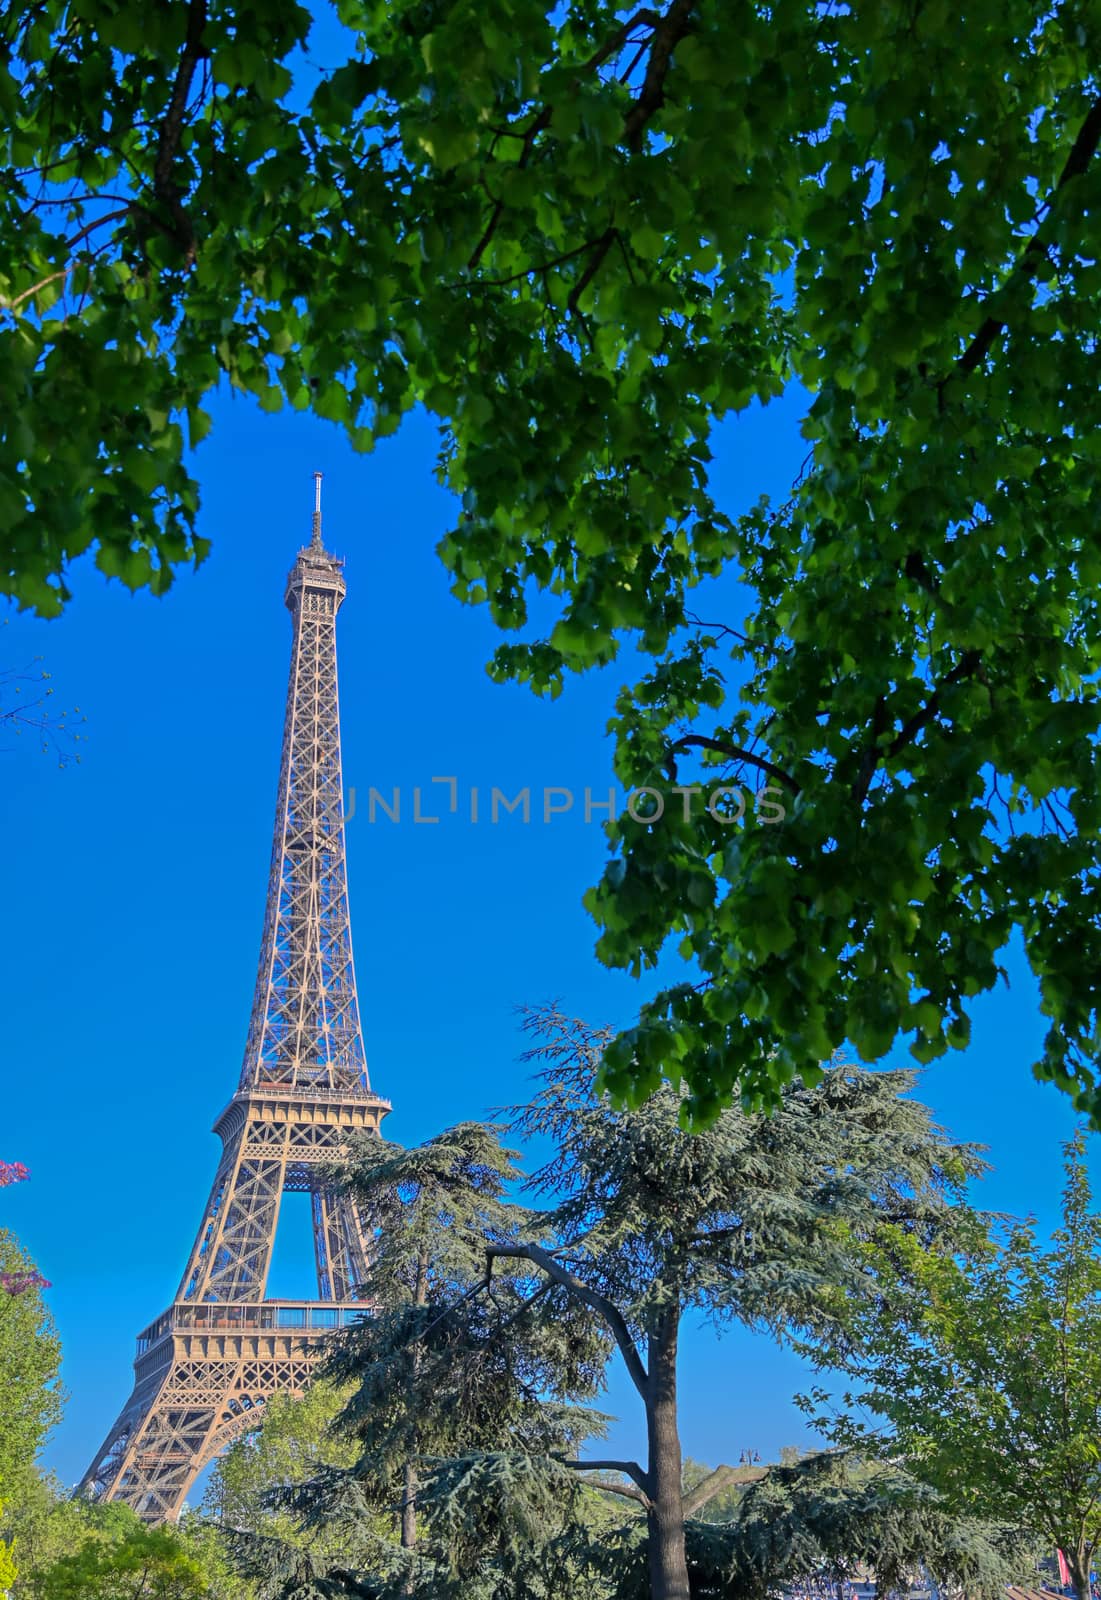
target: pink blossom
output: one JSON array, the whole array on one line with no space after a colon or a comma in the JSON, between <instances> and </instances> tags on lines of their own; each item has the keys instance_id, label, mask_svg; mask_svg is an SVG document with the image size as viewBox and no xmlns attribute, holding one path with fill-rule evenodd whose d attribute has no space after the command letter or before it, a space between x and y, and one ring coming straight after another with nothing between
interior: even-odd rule
<instances>
[{"instance_id":1,"label":"pink blossom","mask_svg":"<svg viewBox=\"0 0 1101 1600\"><path fill-rule=\"evenodd\" d=\"M0 1161L0 1187L6 1186L26 1180L29 1176L29 1170L25 1165L19 1162L11 1163Z\"/></svg>"},{"instance_id":2,"label":"pink blossom","mask_svg":"<svg viewBox=\"0 0 1101 1600\"><path fill-rule=\"evenodd\" d=\"M33 1288L48 1288L52 1285L38 1271L5 1272L0 1273L0 1288L13 1296L18 1296Z\"/></svg>"}]
</instances>

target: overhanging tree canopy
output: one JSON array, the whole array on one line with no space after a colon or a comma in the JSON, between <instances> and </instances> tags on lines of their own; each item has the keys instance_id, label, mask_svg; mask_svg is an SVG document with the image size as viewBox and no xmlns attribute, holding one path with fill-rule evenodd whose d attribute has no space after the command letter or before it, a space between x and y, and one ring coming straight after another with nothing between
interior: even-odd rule
<instances>
[{"instance_id":1,"label":"overhanging tree canopy","mask_svg":"<svg viewBox=\"0 0 1101 1600\"><path fill-rule=\"evenodd\" d=\"M365 449L419 401L443 424L442 472L464 509L440 548L461 599L486 602L502 630L524 629L532 589L556 597L550 635L501 646L493 670L543 692L636 639L655 668L619 705L616 768L625 785L693 784L700 741L728 774L770 779L787 812L783 825L734 827L705 811L611 830L619 853L591 900L606 962L640 969L674 936L700 978L664 994L606 1057L609 1086L644 1095L663 1072L684 1078L698 1119L738 1090L756 1104L849 1039L871 1061L907 1032L920 1060L967 1042L969 1000L993 984L1012 932L1021 933L1052 1025L1038 1067L1096 1115L1101 931L1096 918L1098 586L1098 259L1101 15L1078 0L885 0L876 6L676 0L630 13L607 0L340 0L350 59L315 74L304 7L44 0L8 11L0 108L11 131L0 211L3 586L24 604L59 610L67 561L92 547L103 572L163 591L177 562L203 555L185 446L209 425L201 401L223 377L274 410L284 403L334 419ZM789 502L733 521L717 508L707 478L713 423L795 380L808 390L808 462ZM746 584L746 615L694 633L691 586L729 570ZM730 684L715 667L719 644L735 658Z\"/></svg>"}]
</instances>

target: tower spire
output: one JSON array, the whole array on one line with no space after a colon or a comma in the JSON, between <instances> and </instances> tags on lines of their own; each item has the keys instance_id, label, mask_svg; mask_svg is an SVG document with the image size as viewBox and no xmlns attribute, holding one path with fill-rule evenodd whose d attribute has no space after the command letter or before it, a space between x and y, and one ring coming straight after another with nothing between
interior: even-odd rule
<instances>
[{"instance_id":1,"label":"tower spire","mask_svg":"<svg viewBox=\"0 0 1101 1600\"><path fill-rule=\"evenodd\" d=\"M321 487L323 474L319 471L313 473L315 488L315 502L313 515L311 548L312 552L320 552L323 548L322 538Z\"/></svg>"}]
</instances>

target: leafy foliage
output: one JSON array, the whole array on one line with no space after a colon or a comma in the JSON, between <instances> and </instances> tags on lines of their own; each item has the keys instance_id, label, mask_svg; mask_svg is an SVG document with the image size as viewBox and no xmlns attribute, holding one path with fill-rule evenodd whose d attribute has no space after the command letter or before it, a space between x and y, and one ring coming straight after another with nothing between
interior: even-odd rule
<instances>
[{"instance_id":1,"label":"leafy foliage","mask_svg":"<svg viewBox=\"0 0 1101 1600\"><path fill-rule=\"evenodd\" d=\"M1097 1420L1101 1403L1101 1217L1092 1212L1082 1136L1067 1144L1063 1220L1048 1251L1042 1248L1033 1225L1015 1225L1003 1246L965 1265L949 1258L923 1255L908 1242L895 1246L921 1297L922 1313L913 1327L890 1325L872 1308L865 1308L860 1324L859 1395L846 1397L886 1425L883 1435L853 1412L821 1425L837 1439L891 1456L900 1451L952 1507L974 1515L995 1504L1007 1519L1042 1532L1053 1546L1064 1549L1080 1596L1089 1596L1089 1568L1101 1540L1101 1465L1098 1458Z\"/></svg>"},{"instance_id":2,"label":"leafy foliage","mask_svg":"<svg viewBox=\"0 0 1101 1600\"><path fill-rule=\"evenodd\" d=\"M248 1592L237 1575L231 1575L219 1535L212 1525L193 1517L151 1533L128 1506L120 1503L96 1503L73 1498L57 1480L25 1467L13 1483L11 1495L0 1516L0 1534L9 1541L17 1572L11 1586L11 1600L164 1600L244 1600Z\"/></svg>"},{"instance_id":3,"label":"leafy foliage","mask_svg":"<svg viewBox=\"0 0 1101 1600\"><path fill-rule=\"evenodd\" d=\"M300 1547L306 1542L296 1520L271 1502L272 1489L286 1489L312 1477L328 1467L343 1468L355 1460L355 1447L335 1433L332 1425L344 1403L345 1395L319 1380L302 1396L275 1394L266 1403L256 1432L235 1441L217 1462L203 1501L204 1516L235 1533ZM344 1552L341 1539L323 1534L310 1542L323 1560L335 1565Z\"/></svg>"},{"instance_id":4,"label":"leafy foliage","mask_svg":"<svg viewBox=\"0 0 1101 1600\"><path fill-rule=\"evenodd\" d=\"M50 1316L41 1296L42 1280L33 1263L11 1233L0 1228L0 1352L0 1498L7 1499L14 1478L33 1461L49 1429L60 1419L61 1391L59 1383L60 1345Z\"/></svg>"},{"instance_id":5,"label":"leafy foliage","mask_svg":"<svg viewBox=\"0 0 1101 1600\"><path fill-rule=\"evenodd\" d=\"M492 671L555 694L565 673L610 661L625 637L653 656L653 669L618 703L615 770L628 787L680 782L690 793L656 825L612 824L613 859L590 900L603 961L638 972L673 938L696 971L657 999L607 1055L606 1084L641 1099L664 1073L681 1078L700 1122L739 1092L758 1106L848 1041L870 1062L906 1033L920 1061L967 1043L971 999L994 984L1010 934L1021 934L1052 1025L1037 1069L1097 1115L1099 927L1092 912L1101 793L1098 777L1097 320L1101 19L1080 0L941 0L841 8L811 0L675 0L628 15L612 0L338 0L350 58L315 79L308 11L294 0L253 8L41 0L9 9L0 105L11 131L0 211L0 378L9 397L0 446L3 589L48 615L65 604L67 563L89 550L104 574L163 593L177 564L204 556L186 451L211 425L202 400L223 380L270 409L312 409L368 449L418 403L441 421L441 477L462 499L462 514L439 548L461 599L487 605L501 630L523 630L534 591L550 596L550 632L500 646ZM714 423L797 382L808 393L806 466L785 506L724 515L708 481ZM706 774L770 780L784 825L737 827L690 798ZM694 629L691 589L724 573L744 584L744 616Z\"/></svg>"},{"instance_id":6,"label":"leafy foliage","mask_svg":"<svg viewBox=\"0 0 1101 1600\"><path fill-rule=\"evenodd\" d=\"M90 1594L98 1600L202 1600L207 1593L204 1575L198 1562L184 1549L176 1532L167 1528L149 1529L137 1524L116 1542L90 1541L74 1553L60 1558L40 1579L38 1587L43 1600L85 1600Z\"/></svg>"}]
</instances>

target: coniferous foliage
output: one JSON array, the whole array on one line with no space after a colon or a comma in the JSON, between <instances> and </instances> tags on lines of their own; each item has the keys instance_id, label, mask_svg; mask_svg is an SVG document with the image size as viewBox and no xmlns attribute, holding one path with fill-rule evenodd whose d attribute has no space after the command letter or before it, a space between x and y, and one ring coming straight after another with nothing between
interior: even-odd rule
<instances>
[{"instance_id":1,"label":"coniferous foliage","mask_svg":"<svg viewBox=\"0 0 1101 1600\"><path fill-rule=\"evenodd\" d=\"M560 1580L601 1597L644 1587L652 1600L687 1600L691 1594L761 1594L784 1577L859 1558L877 1536L885 1574L924 1557L983 1582L999 1567L995 1542L976 1526L957 1528L928 1494L899 1479L833 1483L834 1462L781 1470L722 1466L688 1489L683 1482L677 1399L678 1339L684 1316L701 1313L718 1328L735 1321L797 1344L823 1363L852 1360L858 1307L874 1303L886 1318L913 1314L902 1242L935 1256L974 1246L982 1222L962 1202L963 1185L983 1164L976 1149L953 1141L913 1096L914 1074L873 1072L837 1061L812 1086L790 1085L772 1115L726 1110L702 1133L684 1129L676 1091L667 1086L634 1110L615 1109L598 1090L602 1050L609 1036L550 1010L527 1015L538 1082L532 1101L509 1114L513 1132L551 1147L551 1158L526 1185L542 1208L523 1207L507 1195L521 1175L492 1128L466 1124L411 1152L366 1139L346 1174L351 1190L378 1227L378 1314L334 1343L329 1374L350 1392L339 1423L360 1447L354 1467L327 1472L294 1491L290 1501L307 1522L346 1517L366 1529L382 1507L393 1529L386 1559L363 1548L364 1570L385 1591L467 1596L553 1595ZM623 1360L638 1395L649 1441L645 1461L604 1459L585 1445L601 1421L587 1409L612 1359ZM764 1485L743 1489L733 1525L701 1523L696 1515L719 1493L765 1478ZM772 1547L767 1530L788 1528Z\"/></svg>"},{"instance_id":2,"label":"coniferous foliage","mask_svg":"<svg viewBox=\"0 0 1101 1600\"><path fill-rule=\"evenodd\" d=\"M1034 1542L1012 1527L953 1513L930 1488L896 1467L864 1463L842 1451L808 1457L795 1466L771 1465L758 1482L741 1488L734 1511L722 1522L686 1521L686 1554L692 1600L765 1600L787 1589L826 1584L832 1589L859 1575L873 1577L879 1593L903 1593L931 1578L944 1592L966 1594L974 1600L996 1600L1008 1582L1026 1580L1036 1567ZM588 1546L588 1560L616 1600L650 1600L644 1529L637 1520Z\"/></svg>"},{"instance_id":3,"label":"coniferous foliage","mask_svg":"<svg viewBox=\"0 0 1101 1600\"><path fill-rule=\"evenodd\" d=\"M479 1600L487 1596L568 1594L563 1568L546 1554L557 1533L578 1513L581 1491L574 1477L553 1459L601 1431L604 1419L580 1403L593 1395L601 1380L609 1347L597 1330L578 1333L556 1318L540 1321L512 1274L487 1284L485 1245L515 1238L526 1213L506 1196L521 1175L492 1127L467 1122L410 1151L373 1137L358 1142L345 1175L348 1188L376 1229L376 1247L364 1290L375 1303L374 1313L332 1340L325 1373L347 1396L333 1427L352 1444L354 1460L349 1466L332 1465L297 1487L285 1487L272 1498L302 1521L306 1549L282 1549L277 1541L237 1541L246 1569L278 1593L302 1597L343 1592L325 1585L355 1582L349 1593L430 1593ZM318 1547L334 1528L346 1530L339 1568Z\"/></svg>"},{"instance_id":4,"label":"coniferous foliage","mask_svg":"<svg viewBox=\"0 0 1101 1600\"><path fill-rule=\"evenodd\" d=\"M931 1252L957 1248L977 1223L961 1202L964 1181L983 1166L976 1149L953 1142L910 1094L916 1078L912 1072L874 1072L836 1061L810 1085L789 1084L772 1115L723 1110L708 1130L687 1131L675 1089L664 1085L634 1110L618 1110L599 1091L602 1056L610 1037L551 1009L527 1014L540 1086L530 1104L513 1110L510 1126L523 1137L549 1140L555 1153L532 1182L553 1204L539 1219L557 1241L553 1250L534 1240L488 1247L491 1270L499 1260L528 1262L532 1292L553 1284L565 1294L567 1320L578 1326L598 1326L612 1337L641 1402L647 1430L647 1460L616 1463L647 1512L651 1600L686 1600L689 1592L677 1396L678 1341L683 1318L691 1311L718 1325L735 1321L799 1344L822 1362L844 1362L852 1352L853 1308L865 1299L890 1299L895 1317L910 1313L906 1289L876 1273L868 1246L888 1225Z\"/></svg>"}]
</instances>

